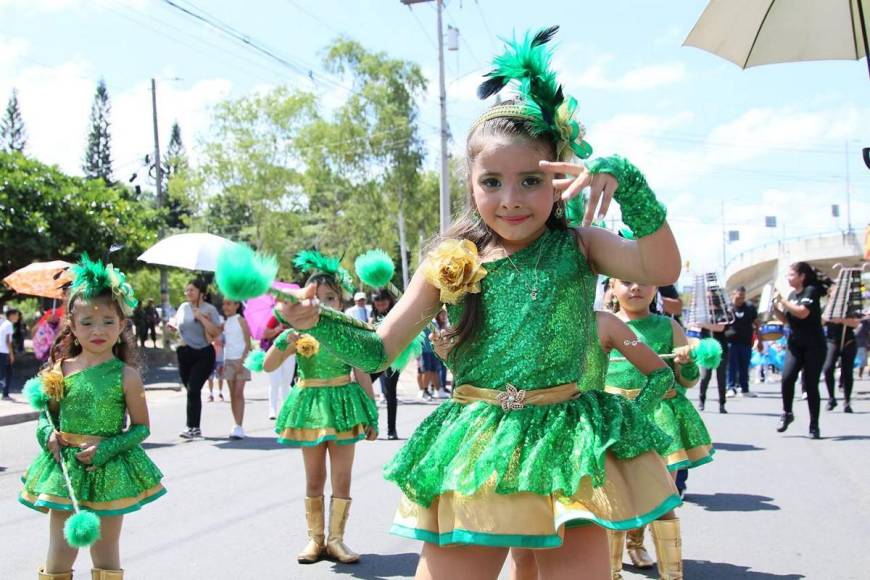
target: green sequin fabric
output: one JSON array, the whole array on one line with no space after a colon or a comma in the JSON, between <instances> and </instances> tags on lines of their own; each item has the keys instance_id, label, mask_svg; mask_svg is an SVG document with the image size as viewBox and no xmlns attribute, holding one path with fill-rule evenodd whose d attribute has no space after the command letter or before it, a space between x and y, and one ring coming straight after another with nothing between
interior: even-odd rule
<instances>
[{"instance_id":1,"label":"green sequin fabric","mask_svg":"<svg viewBox=\"0 0 870 580\"><path fill-rule=\"evenodd\" d=\"M628 400L601 392L607 360L600 348L593 309L596 276L590 269L572 232L548 230L535 243L511 255L515 268L507 258L484 264L489 274L482 280L483 308L478 333L466 343L456 347L447 357L457 385L468 384L483 388L503 390L508 383L528 391L576 381L581 394L578 398L561 403L504 412L500 406L479 402L464 405L448 400L422 423L396 457L384 467L385 477L396 483L410 500L427 507L438 495L452 490L468 496L492 479L497 493L574 494L583 477L589 477L595 487L604 484L604 455L609 451L622 460L653 450L663 452L670 440ZM450 320L460 320L463 304L447 306ZM537 299L532 301L529 287L538 287Z\"/></svg>"},{"instance_id":2,"label":"green sequin fabric","mask_svg":"<svg viewBox=\"0 0 870 580\"><path fill-rule=\"evenodd\" d=\"M685 395L686 389L679 385L674 385L677 393L673 398L662 400L653 412L653 418L657 426L671 437L671 442L663 456L668 457L679 452L710 445L712 440L703 420L691 402ZM648 317L639 320L627 321L628 326L632 329L641 341L649 346L658 354L667 354L673 351L673 330L671 318L651 313ZM608 368L606 384L626 389L641 388L645 383L646 377L627 361L613 361ZM669 470L681 467L691 467L705 463L707 461L696 461L685 465L669 464ZM610 357L620 357L620 354L614 351Z\"/></svg>"},{"instance_id":3,"label":"green sequin fabric","mask_svg":"<svg viewBox=\"0 0 870 580\"><path fill-rule=\"evenodd\" d=\"M64 432L85 435L94 435L108 438L122 433L126 408L123 386L123 362L114 358L103 363L66 376L64 380L65 395L59 404L59 429ZM80 449L67 447L62 450L77 497L82 502L109 502L139 497L142 493L160 484L163 475L139 445L120 453L92 471L86 471L86 466L74 457ZM53 508L71 510L71 506L54 506L40 501L30 502L23 496L37 497L44 494L65 498L69 496L61 468L49 451L45 450L40 453L27 470L23 478L22 503L36 509ZM131 512L163 494L159 492L120 510L112 510L111 514Z\"/></svg>"},{"instance_id":4,"label":"green sequin fabric","mask_svg":"<svg viewBox=\"0 0 870 580\"><path fill-rule=\"evenodd\" d=\"M618 180L618 187L614 194L613 199L619 204L623 222L631 229L636 238L640 238L652 234L660 228L666 219L666 207L656 199L655 195L649 187L643 174L632 164L624 158L615 155L608 157L595 159L587 164L591 173L607 173L612 175Z\"/></svg>"},{"instance_id":5,"label":"green sequin fabric","mask_svg":"<svg viewBox=\"0 0 870 580\"><path fill-rule=\"evenodd\" d=\"M346 385L337 387L294 387L286 399L276 420L275 430L279 435L286 429L310 429L331 428L338 432L347 431L358 425L378 427L378 411L375 403L357 382L351 382ZM298 376L301 379L329 379L342 376L350 377L351 367L322 347L317 354L311 357L296 356ZM292 445L297 442L283 440L280 442Z\"/></svg>"}]
</instances>

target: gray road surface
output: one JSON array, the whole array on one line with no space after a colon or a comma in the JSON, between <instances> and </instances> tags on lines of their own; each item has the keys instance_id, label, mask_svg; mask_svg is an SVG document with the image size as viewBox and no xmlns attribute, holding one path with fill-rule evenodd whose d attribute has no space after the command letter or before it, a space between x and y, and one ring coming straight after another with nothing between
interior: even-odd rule
<instances>
[{"instance_id":1,"label":"gray road surface","mask_svg":"<svg viewBox=\"0 0 870 580\"><path fill-rule=\"evenodd\" d=\"M266 415L265 381L262 375L249 385L246 427L251 438L237 443L224 439L232 423L228 403L206 403L203 420L204 441L185 442L176 436L184 423L184 394L160 390L149 393L153 434L146 444L152 457L165 473L168 495L126 519L121 549L128 579L317 579L342 577L372 579L413 577L420 544L387 534L398 494L396 488L381 479L380 468L398 449L401 442L380 441L358 444L353 486L354 502L348 526L347 544L364 554L361 564L348 566L324 562L307 566L297 565L295 555L306 541L303 514L304 478L299 451L278 447ZM681 509L686 579L819 580L870 578L870 483L870 383L858 382L854 415L824 411L821 426L824 441L811 441L806 436L806 405L796 400L797 420L784 436L773 432L779 411L778 385L759 385L760 398L729 401L729 415L704 414L719 450L714 462L691 473L686 505ZM46 549L47 518L16 503L18 479L37 450L32 422L0 428L0 579L33 579ZM399 434L406 437L435 405L416 402L407 391L406 403L399 407ZM83 551L76 566L78 578L86 577L91 563ZM657 577L654 573L638 574L628 569L625 578Z\"/></svg>"}]
</instances>

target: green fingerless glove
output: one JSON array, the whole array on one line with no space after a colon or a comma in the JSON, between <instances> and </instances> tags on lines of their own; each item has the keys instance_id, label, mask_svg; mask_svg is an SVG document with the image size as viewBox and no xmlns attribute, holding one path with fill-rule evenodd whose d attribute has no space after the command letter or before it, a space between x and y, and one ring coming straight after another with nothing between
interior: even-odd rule
<instances>
[{"instance_id":1,"label":"green fingerless glove","mask_svg":"<svg viewBox=\"0 0 870 580\"><path fill-rule=\"evenodd\" d=\"M51 434L54 429L46 414L49 412L46 408L39 416L36 432L36 438L38 443L43 450L47 450L47 443Z\"/></svg>"},{"instance_id":2,"label":"green fingerless glove","mask_svg":"<svg viewBox=\"0 0 870 580\"><path fill-rule=\"evenodd\" d=\"M102 440L99 444L92 460L92 465L99 466L105 465L111 459L119 454L134 448L149 436L150 432L149 427L139 424L134 424L127 431L115 436Z\"/></svg>"},{"instance_id":3,"label":"green fingerless glove","mask_svg":"<svg viewBox=\"0 0 870 580\"><path fill-rule=\"evenodd\" d=\"M612 198L619 203L622 214L622 220L633 232L638 239L652 234L660 228L666 219L666 207L656 199L654 192L650 189L642 173L626 159L615 155L608 157L595 159L586 165L591 174L606 173L615 177L618 182L618 186Z\"/></svg>"},{"instance_id":4,"label":"green fingerless glove","mask_svg":"<svg viewBox=\"0 0 870 580\"><path fill-rule=\"evenodd\" d=\"M289 329L284 331L274 340L273 345L279 350L283 352L287 350L289 346L289 338L293 331Z\"/></svg>"},{"instance_id":5,"label":"green fingerless glove","mask_svg":"<svg viewBox=\"0 0 870 580\"><path fill-rule=\"evenodd\" d=\"M643 413L650 414L658 405L661 401L663 396L674 384L674 374L670 367L663 367L653 371L653 372L646 376L646 383L641 392L634 401Z\"/></svg>"},{"instance_id":6,"label":"green fingerless glove","mask_svg":"<svg viewBox=\"0 0 870 580\"><path fill-rule=\"evenodd\" d=\"M342 361L369 374L380 370L386 365L387 357L382 340L373 329L362 328L351 321L355 320L346 315L332 312L329 317L321 315L318 324L306 332L319 341L321 345ZM348 323L343 322L341 317L347 317Z\"/></svg>"},{"instance_id":7,"label":"green fingerless glove","mask_svg":"<svg viewBox=\"0 0 870 580\"><path fill-rule=\"evenodd\" d=\"M679 371L682 378L687 380L692 381L696 379L700 376L700 371L698 365L693 361L689 361L691 362L680 364Z\"/></svg>"}]
</instances>

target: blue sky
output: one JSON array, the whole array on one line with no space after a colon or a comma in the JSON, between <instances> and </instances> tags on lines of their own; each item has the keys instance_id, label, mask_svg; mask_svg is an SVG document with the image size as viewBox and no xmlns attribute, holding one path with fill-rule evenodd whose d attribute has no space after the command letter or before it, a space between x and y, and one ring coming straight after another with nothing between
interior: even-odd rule
<instances>
[{"instance_id":1,"label":"blue sky","mask_svg":"<svg viewBox=\"0 0 870 580\"><path fill-rule=\"evenodd\" d=\"M870 85L865 62L819 62L766 66L745 70L707 53L680 45L707 3L701 0L666 2L617 0L612 2L450 0L444 22L460 29L459 51L447 53L448 115L458 155L468 126L484 106L473 95L479 76L500 44L495 37L560 23L555 63L566 90L580 100L580 113L597 154L622 153L641 167L667 206L683 252L693 271L722 268L722 202L725 206L725 229L740 231L740 241L727 245L728 258L742 250L786 236L845 229L847 162L850 179L852 226L862 231L870 219L870 172L860 163L859 147L870 146ZM30 136L29 153L42 160L79 173L95 79L106 78L112 100L114 157L117 176L133 173L151 147L149 78L158 78L160 125L164 146L172 120L180 121L187 146L195 156L197 143L208 136L210 108L217 102L283 83L321 93L326 107L346 94L318 66L324 45L341 33L371 48L419 63L433 82L420 108L431 167L438 160L435 12L433 3L406 7L397 0L261 0L242 3L223 0L174 0L204 11L289 58L299 70L282 67L188 17L161 0L0 0L0 100L16 86ZM764 229L764 215L777 215L781 228ZM841 205L841 219L831 217L831 203ZM315 83L305 73L314 70Z\"/></svg>"}]
</instances>

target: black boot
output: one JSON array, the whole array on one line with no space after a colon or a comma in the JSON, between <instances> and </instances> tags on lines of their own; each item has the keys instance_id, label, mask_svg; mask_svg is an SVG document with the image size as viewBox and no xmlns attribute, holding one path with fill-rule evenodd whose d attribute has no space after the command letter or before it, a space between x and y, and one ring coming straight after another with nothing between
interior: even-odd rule
<instances>
[{"instance_id":1,"label":"black boot","mask_svg":"<svg viewBox=\"0 0 870 580\"><path fill-rule=\"evenodd\" d=\"M853 413L853 411L850 404L850 401L846 400L845 403L843 411L845 413Z\"/></svg>"},{"instance_id":2,"label":"black boot","mask_svg":"<svg viewBox=\"0 0 870 580\"><path fill-rule=\"evenodd\" d=\"M727 411L724 403L720 403L719 408L719 413L722 414L727 414Z\"/></svg>"},{"instance_id":3,"label":"black boot","mask_svg":"<svg viewBox=\"0 0 870 580\"><path fill-rule=\"evenodd\" d=\"M780 420L779 425L776 430L781 433L786 431L790 423L794 422L794 416L792 412L782 413Z\"/></svg>"},{"instance_id":4,"label":"black boot","mask_svg":"<svg viewBox=\"0 0 870 580\"><path fill-rule=\"evenodd\" d=\"M809 434L812 439L821 439L820 432L819 428L817 424L812 424L811 422L809 429Z\"/></svg>"},{"instance_id":5,"label":"black boot","mask_svg":"<svg viewBox=\"0 0 870 580\"><path fill-rule=\"evenodd\" d=\"M834 397L830 397L829 399L826 407L828 411L830 411L837 407L837 401Z\"/></svg>"},{"instance_id":6,"label":"black boot","mask_svg":"<svg viewBox=\"0 0 870 580\"><path fill-rule=\"evenodd\" d=\"M700 398L698 406L699 411L702 411L702 413L705 409L705 400Z\"/></svg>"}]
</instances>

